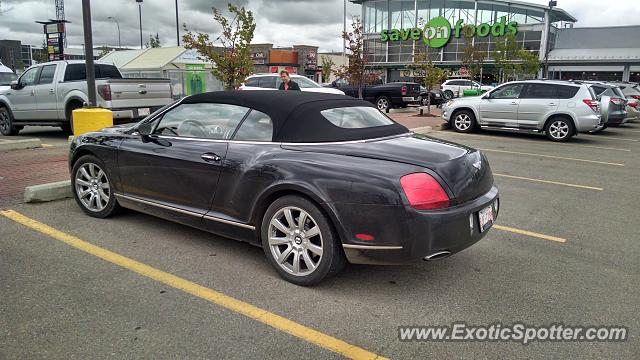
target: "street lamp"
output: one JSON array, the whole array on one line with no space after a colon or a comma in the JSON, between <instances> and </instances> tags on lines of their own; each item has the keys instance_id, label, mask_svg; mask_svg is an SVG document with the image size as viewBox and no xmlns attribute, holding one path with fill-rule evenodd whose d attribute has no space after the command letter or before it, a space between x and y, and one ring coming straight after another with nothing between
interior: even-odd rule
<instances>
[{"instance_id":1,"label":"street lamp","mask_svg":"<svg viewBox=\"0 0 640 360\"><path fill-rule=\"evenodd\" d=\"M143 42L142 23L141 9L143 1L143 0L136 0L137 4L138 2L139 10L139 18L140 36L140 48L143 49Z\"/></svg>"},{"instance_id":2,"label":"street lamp","mask_svg":"<svg viewBox=\"0 0 640 360\"><path fill-rule=\"evenodd\" d=\"M175 8L176 26L177 45L178 46L180 46L180 36L179 19L178 0L175 0Z\"/></svg>"},{"instance_id":3,"label":"street lamp","mask_svg":"<svg viewBox=\"0 0 640 360\"><path fill-rule=\"evenodd\" d=\"M121 36L119 23L117 19L115 17L109 16L107 19L114 21L116 23L118 32L118 46L120 49L122 48L121 43Z\"/></svg>"}]
</instances>

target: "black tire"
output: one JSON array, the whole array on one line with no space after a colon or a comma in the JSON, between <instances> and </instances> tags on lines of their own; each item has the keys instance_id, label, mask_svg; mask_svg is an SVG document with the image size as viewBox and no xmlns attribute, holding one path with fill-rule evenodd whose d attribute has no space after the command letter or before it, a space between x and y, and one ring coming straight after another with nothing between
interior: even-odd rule
<instances>
[{"instance_id":1,"label":"black tire","mask_svg":"<svg viewBox=\"0 0 640 360\"><path fill-rule=\"evenodd\" d=\"M85 155L78 159L74 164L71 173L72 192L77 203L84 212L91 217L100 218L106 218L117 213L121 208L117 202L110 179L112 178L108 170L102 161L98 158L92 155ZM89 208L85 201L86 197L79 193L91 188L93 194L86 194L89 195L98 197L97 201L103 202L105 200L100 197L99 188L108 196L108 201L106 201L102 208L98 207L97 202L91 202L96 204L95 209ZM97 170L102 170L104 177L100 176L100 173L96 170L93 174L84 167L91 164L97 166ZM89 173L90 177L97 178L100 182L93 182L93 180L86 178L81 172L83 167ZM78 177L82 180L89 183L89 186L80 185L77 181ZM100 185L106 182L109 187L108 191Z\"/></svg>"},{"instance_id":2,"label":"black tire","mask_svg":"<svg viewBox=\"0 0 640 360\"><path fill-rule=\"evenodd\" d=\"M445 92L444 90L444 94L446 99L452 99L454 97L454 93L450 90L446 90Z\"/></svg>"},{"instance_id":3,"label":"black tire","mask_svg":"<svg viewBox=\"0 0 640 360\"><path fill-rule=\"evenodd\" d=\"M468 110L460 110L453 113L451 117L450 124L453 129L457 132L464 133L470 133L474 131L476 127L476 119L474 113Z\"/></svg>"},{"instance_id":4,"label":"black tire","mask_svg":"<svg viewBox=\"0 0 640 360\"><path fill-rule=\"evenodd\" d=\"M565 142L569 140L574 136L575 132L575 128L572 121L570 119L563 117L556 117L549 120L545 126L545 133L548 139L555 142Z\"/></svg>"},{"instance_id":5,"label":"black tire","mask_svg":"<svg viewBox=\"0 0 640 360\"><path fill-rule=\"evenodd\" d=\"M22 128L22 127L14 125L14 120L12 115L10 111L5 107L0 107L0 133L5 136L10 136L17 135Z\"/></svg>"},{"instance_id":6,"label":"black tire","mask_svg":"<svg viewBox=\"0 0 640 360\"><path fill-rule=\"evenodd\" d=\"M380 111L388 113L391 108L391 102L389 98L385 96L381 96L376 99L375 104L376 106Z\"/></svg>"},{"instance_id":7,"label":"black tire","mask_svg":"<svg viewBox=\"0 0 640 360\"><path fill-rule=\"evenodd\" d=\"M341 242L327 217L313 202L298 196L288 195L275 200L266 211L263 217L261 229L261 235L263 250L268 260L282 278L297 285L304 286L314 285L326 278L334 275L344 268L346 261ZM271 224L273 219L278 219L287 232L281 230ZM299 222L302 212L307 213L301 231ZM289 209L293 224L289 224L286 215L287 208ZM311 230L317 227L318 235L305 235ZM316 254L316 250L312 250L312 245L322 249L320 257ZM304 259L298 262L298 274L294 276L296 259ZM280 239L280 244L270 243L271 237ZM311 261L311 267L307 263L307 259ZM282 261L278 262L277 257L281 257Z\"/></svg>"},{"instance_id":8,"label":"black tire","mask_svg":"<svg viewBox=\"0 0 640 360\"><path fill-rule=\"evenodd\" d=\"M73 132L73 112L74 110L79 109L83 107L80 103L75 102L70 104L67 108L66 113L66 118L67 122L62 124L60 126L65 133L69 135L74 135Z\"/></svg>"}]
</instances>

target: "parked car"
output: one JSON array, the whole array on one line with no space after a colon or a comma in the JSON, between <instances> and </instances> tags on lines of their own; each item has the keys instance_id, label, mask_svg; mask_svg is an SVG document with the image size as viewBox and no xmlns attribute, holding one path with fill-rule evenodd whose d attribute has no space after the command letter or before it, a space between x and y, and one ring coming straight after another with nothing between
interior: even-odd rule
<instances>
[{"instance_id":1,"label":"parked car","mask_svg":"<svg viewBox=\"0 0 640 360\"><path fill-rule=\"evenodd\" d=\"M426 87L420 86L420 95L422 99L422 105L427 106L430 97L430 104L433 106L439 106L445 101L445 97L444 93L440 90L434 90L428 91Z\"/></svg>"},{"instance_id":2,"label":"parked car","mask_svg":"<svg viewBox=\"0 0 640 360\"><path fill-rule=\"evenodd\" d=\"M480 90L484 92L494 89L493 86L484 85L478 82L466 79L449 79L442 84L440 88L448 99L451 99L455 97L459 97L463 96L465 90Z\"/></svg>"},{"instance_id":3,"label":"parked car","mask_svg":"<svg viewBox=\"0 0 640 360\"><path fill-rule=\"evenodd\" d=\"M422 100L420 93L420 85L412 82L395 82L386 84L366 85L363 88L363 99L372 103L382 112L387 112L393 108L403 108L412 105L420 105ZM333 87L341 90L347 95L357 98L359 90L357 86L350 85L346 80L340 79L332 83Z\"/></svg>"},{"instance_id":4,"label":"parked car","mask_svg":"<svg viewBox=\"0 0 640 360\"><path fill-rule=\"evenodd\" d=\"M257 74L248 77L245 82L240 88L240 90L278 90L282 81L279 75L280 74L271 73L267 74ZM297 83L304 92L328 93L333 94L346 95L340 90L321 86L321 85L306 77L292 74L291 79Z\"/></svg>"},{"instance_id":5,"label":"parked car","mask_svg":"<svg viewBox=\"0 0 640 360\"><path fill-rule=\"evenodd\" d=\"M468 147L415 134L390 119L368 102L331 94L240 91L205 93L184 98L132 126L117 127L81 135L71 143L69 156L72 190L78 205L89 216L103 218L114 214L121 207L137 210L224 236L262 246L269 262L284 279L299 285L312 285L339 271L345 263L394 264L443 258L471 246L487 234L499 212L498 194L489 164L482 153Z\"/></svg>"},{"instance_id":6,"label":"parked car","mask_svg":"<svg viewBox=\"0 0 640 360\"><path fill-rule=\"evenodd\" d=\"M0 62L0 92L4 91L5 90L9 90L11 82L17 79L17 77L15 73L9 68L5 66Z\"/></svg>"},{"instance_id":7,"label":"parked car","mask_svg":"<svg viewBox=\"0 0 640 360\"><path fill-rule=\"evenodd\" d=\"M36 65L29 68L15 81L11 85L11 89L0 92L0 129L3 135L15 135L26 125L42 125L59 126L69 133L72 128L72 111L82 107L88 100L85 61L56 61ZM116 66L97 62L95 68L97 95L97 106L113 110L114 122L130 122L147 116L152 112L171 102L171 84L169 79L123 78Z\"/></svg>"},{"instance_id":8,"label":"parked car","mask_svg":"<svg viewBox=\"0 0 640 360\"><path fill-rule=\"evenodd\" d=\"M637 83L627 82L612 82L611 84L617 85L619 87L626 98L627 102L627 107L626 109L628 113L627 117L628 121L636 121L640 120L640 88Z\"/></svg>"},{"instance_id":9,"label":"parked car","mask_svg":"<svg viewBox=\"0 0 640 360\"><path fill-rule=\"evenodd\" d=\"M607 106L608 112L607 110L608 115L605 119L605 126L601 129L592 132L598 132L605 129L610 126L614 127L622 125L628 121L627 101L625 96L617 85L609 84L597 81L584 81L584 83L591 85L590 89L594 94L595 98L599 101L605 96L609 98L609 103Z\"/></svg>"},{"instance_id":10,"label":"parked car","mask_svg":"<svg viewBox=\"0 0 640 360\"><path fill-rule=\"evenodd\" d=\"M443 107L443 118L448 121L455 131L466 133L474 131L478 126L483 129L492 129L544 133L551 141L567 141L580 132L587 132L602 128L602 116L599 100L591 88L592 85L581 82L532 80L506 83L481 96L461 98L448 101Z\"/></svg>"}]
</instances>

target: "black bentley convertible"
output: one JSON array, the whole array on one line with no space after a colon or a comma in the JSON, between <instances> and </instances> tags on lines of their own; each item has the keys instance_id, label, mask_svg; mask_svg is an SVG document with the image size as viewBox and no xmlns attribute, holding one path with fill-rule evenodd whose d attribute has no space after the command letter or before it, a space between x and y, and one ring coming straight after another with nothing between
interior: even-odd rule
<instances>
[{"instance_id":1,"label":"black bentley convertible","mask_svg":"<svg viewBox=\"0 0 640 360\"><path fill-rule=\"evenodd\" d=\"M304 93L247 91L207 93L188 97L169 105L132 126L110 128L77 137L72 143L69 158L74 196L83 211L93 217L103 218L113 214L122 207L137 210L224 236L262 246L268 259L283 278L299 285L311 285L340 270L345 263L394 264L441 258L465 249L485 236L498 214L498 194L487 159L478 150L412 133L383 114L370 103L339 95Z\"/></svg>"}]
</instances>

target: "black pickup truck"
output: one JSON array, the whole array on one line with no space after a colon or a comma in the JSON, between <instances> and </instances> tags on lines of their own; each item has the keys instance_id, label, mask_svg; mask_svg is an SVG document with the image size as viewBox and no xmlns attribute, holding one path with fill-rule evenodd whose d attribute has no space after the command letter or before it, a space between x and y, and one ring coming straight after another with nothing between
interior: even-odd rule
<instances>
[{"instance_id":1,"label":"black pickup truck","mask_svg":"<svg viewBox=\"0 0 640 360\"><path fill-rule=\"evenodd\" d=\"M387 112L392 108L401 108L410 105L420 105L421 99L419 84L411 82L397 82L377 85L365 85L363 89L363 99L376 105L380 111ZM346 95L358 98L358 87L349 85L345 80L340 79L332 82L331 87L336 88L343 91Z\"/></svg>"}]
</instances>

